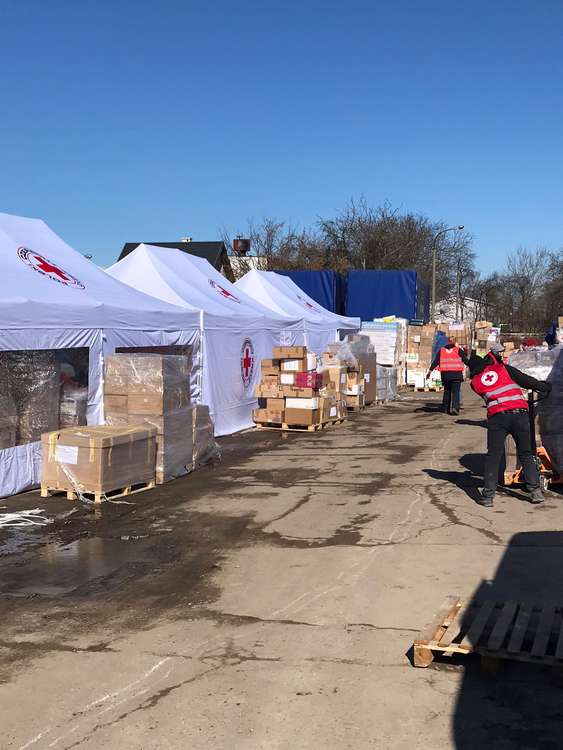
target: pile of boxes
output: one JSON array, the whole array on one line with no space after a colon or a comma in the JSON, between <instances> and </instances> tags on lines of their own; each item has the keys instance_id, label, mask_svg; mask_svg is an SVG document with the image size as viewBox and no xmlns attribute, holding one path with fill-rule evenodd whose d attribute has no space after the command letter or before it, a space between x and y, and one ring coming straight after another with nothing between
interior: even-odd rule
<instances>
[{"instance_id":1,"label":"pile of boxes","mask_svg":"<svg viewBox=\"0 0 563 750\"><path fill-rule=\"evenodd\" d=\"M475 338L473 344L476 354L482 357L486 355L490 349L491 344L500 339L500 328L493 326L493 323L488 321L476 321L475 326Z\"/></svg>"},{"instance_id":2,"label":"pile of boxes","mask_svg":"<svg viewBox=\"0 0 563 750\"><path fill-rule=\"evenodd\" d=\"M255 394L258 399L258 408L253 411L253 418L256 423L265 425L312 426L340 419L346 415L340 384L341 367L336 374L336 367L323 366L319 367L317 356L304 346L282 346L274 348L272 359L261 360L261 383L257 386Z\"/></svg>"},{"instance_id":3,"label":"pile of boxes","mask_svg":"<svg viewBox=\"0 0 563 750\"><path fill-rule=\"evenodd\" d=\"M190 380L191 362L189 357L181 355L139 354L122 354L107 357L104 384L104 403L106 424L112 426L153 426L156 430L156 483L163 483L188 473L209 454L216 450L212 424L207 406L190 405Z\"/></svg>"},{"instance_id":4,"label":"pile of boxes","mask_svg":"<svg viewBox=\"0 0 563 750\"><path fill-rule=\"evenodd\" d=\"M361 363L353 353L350 344L346 342L339 342L328 345L326 352L322 356L323 367L328 369L330 379L337 391L339 399L343 399L343 405L346 409L355 411L363 409L366 403L365 398L365 381L363 369Z\"/></svg>"},{"instance_id":5,"label":"pile of boxes","mask_svg":"<svg viewBox=\"0 0 563 750\"><path fill-rule=\"evenodd\" d=\"M408 385L412 385L416 388L436 387L439 381L439 374L431 373L430 380L426 377L432 362L432 355L435 338L438 328L436 324L408 325L406 364L406 381Z\"/></svg>"},{"instance_id":6,"label":"pile of boxes","mask_svg":"<svg viewBox=\"0 0 563 750\"><path fill-rule=\"evenodd\" d=\"M348 346L351 353L359 366L359 370L363 376L364 384L364 397L365 405L369 405L379 399L377 393L377 382L378 360L374 345L372 343L370 337L361 334L357 335L350 335L346 338L344 343Z\"/></svg>"}]
</instances>

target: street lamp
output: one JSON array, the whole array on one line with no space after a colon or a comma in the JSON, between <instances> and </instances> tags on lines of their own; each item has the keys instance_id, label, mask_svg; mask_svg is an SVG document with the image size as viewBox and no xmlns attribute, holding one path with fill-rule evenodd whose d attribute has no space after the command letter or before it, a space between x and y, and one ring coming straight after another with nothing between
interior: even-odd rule
<instances>
[{"instance_id":1,"label":"street lamp","mask_svg":"<svg viewBox=\"0 0 563 750\"><path fill-rule=\"evenodd\" d=\"M459 231L464 229L464 225L459 225L457 226L443 229L435 234L432 241L432 289L431 312L431 322L435 322L436 285L436 265L437 241L440 236L450 231Z\"/></svg>"}]
</instances>

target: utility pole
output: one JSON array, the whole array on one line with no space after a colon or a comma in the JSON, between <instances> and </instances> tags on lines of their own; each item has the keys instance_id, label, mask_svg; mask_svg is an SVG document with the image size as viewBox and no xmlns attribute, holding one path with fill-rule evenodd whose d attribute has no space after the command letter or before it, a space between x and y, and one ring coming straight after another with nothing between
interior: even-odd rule
<instances>
[{"instance_id":1,"label":"utility pole","mask_svg":"<svg viewBox=\"0 0 563 750\"><path fill-rule=\"evenodd\" d=\"M460 231L464 229L464 225L457 225L459 226L442 229L435 234L432 241L432 290L431 313L431 322L435 322L436 287L436 265L437 241L440 236L450 231Z\"/></svg>"}]
</instances>

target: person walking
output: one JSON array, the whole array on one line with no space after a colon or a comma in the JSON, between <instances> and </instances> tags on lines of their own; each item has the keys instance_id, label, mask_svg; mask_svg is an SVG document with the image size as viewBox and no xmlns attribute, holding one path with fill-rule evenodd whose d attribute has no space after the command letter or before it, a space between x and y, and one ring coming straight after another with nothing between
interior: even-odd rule
<instances>
[{"instance_id":1,"label":"person walking","mask_svg":"<svg viewBox=\"0 0 563 750\"><path fill-rule=\"evenodd\" d=\"M489 352L483 359L472 355L470 362L471 388L484 399L487 409L487 451L484 470L484 486L477 503L486 507L492 507L497 486L500 466L504 451L506 437L510 434L515 440L518 457L523 468L526 489L530 494L530 501L535 504L541 503L545 500L540 488L539 475L535 457L535 446L531 445L528 402L522 388L545 394L551 393L551 383L539 381L515 368L503 363L502 354L504 347L499 343L494 343Z\"/></svg>"},{"instance_id":2,"label":"person walking","mask_svg":"<svg viewBox=\"0 0 563 750\"><path fill-rule=\"evenodd\" d=\"M464 375L465 367L469 362L465 351L460 347L450 338L446 345L441 348L437 353L430 367L427 377L428 379L433 370L438 369L441 374L442 383L444 387L442 408L444 412L454 415L459 415L460 405L460 393Z\"/></svg>"}]
</instances>

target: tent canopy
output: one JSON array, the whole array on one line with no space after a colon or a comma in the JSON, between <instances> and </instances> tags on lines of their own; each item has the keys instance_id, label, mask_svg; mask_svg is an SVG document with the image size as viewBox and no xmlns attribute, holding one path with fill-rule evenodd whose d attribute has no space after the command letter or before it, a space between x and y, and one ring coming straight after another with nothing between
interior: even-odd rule
<instances>
[{"instance_id":1,"label":"tent canopy","mask_svg":"<svg viewBox=\"0 0 563 750\"><path fill-rule=\"evenodd\" d=\"M286 328L299 324L302 314L291 319L285 315L279 315L250 296L223 277L208 261L177 250L141 244L134 251L107 269L109 275L146 293L172 304L182 306L193 311L202 311L205 316L205 327L209 329L215 326L222 328Z\"/></svg>"},{"instance_id":2,"label":"tent canopy","mask_svg":"<svg viewBox=\"0 0 563 750\"><path fill-rule=\"evenodd\" d=\"M114 279L63 241L42 220L21 217L0 213L0 250L3 266L0 282L0 317L3 329L41 328L90 329L178 330L198 326L198 315L150 297Z\"/></svg>"},{"instance_id":3,"label":"tent canopy","mask_svg":"<svg viewBox=\"0 0 563 750\"><path fill-rule=\"evenodd\" d=\"M242 290L262 304L281 315L300 315L307 321L323 330L334 330L338 329L355 330L360 327L360 319L341 316L327 310L301 290L290 278L274 272L261 271L253 269L235 283L235 288Z\"/></svg>"}]
</instances>

